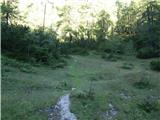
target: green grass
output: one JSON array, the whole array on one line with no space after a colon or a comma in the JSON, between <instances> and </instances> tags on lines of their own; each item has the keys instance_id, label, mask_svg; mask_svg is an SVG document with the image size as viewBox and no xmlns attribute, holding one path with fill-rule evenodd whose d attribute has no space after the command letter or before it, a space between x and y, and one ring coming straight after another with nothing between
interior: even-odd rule
<instances>
[{"instance_id":1,"label":"green grass","mask_svg":"<svg viewBox=\"0 0 160 120\"><path fill-rule=\"evenodd\" d=\"M19 62L2 56L2 101L2 120L47 120L47 113L40 112L40 110L55 104L60 96L71 90L72 87L77 89L71 93L71 111L75 113L78 119L79 120L104 120L103 115L109 108L108 106L111 102L118 112L114 119L121 120L159 120L160 108L160 80L159 82L160 75L158 72L150 70L150 60L141 60L136 58L132 56L123 56L123 59L115 61L107 61L101 58L101 56L92 54L87 56L81 56L75 55L68 59L68 65L62 68L54 69L44 66L33 66L29 64ZM126 99L125 95L130 97ZM123 92L124 96L121 96Z\"/></svg>"},{"instance_id":2,"label":"green grass","mask_svg":"<svg viewBox=\"0 0 160 120\"><path fill-rule=\"evenodd\" d=\"M133 119L142 120L151 120L149 119L159 120L158 114L160 113L160 109L156 109L158 110L148 113L143 109L139 105L142 101L148 97L158 97L160 96L159 92L160 82L158 78L160 77L158 73L148 70L149 66L150 60L140 60L130 56L123 60L122 59L115 62L109 61L105 61L99 57L95 56L79 57L81 56L74 56L74 60L77 60L77 62L73 64L73 62L69 72L74 73L74 79L77 83L78 88L77 89L81 92L74 91L72 98L72 110L77 116L81 120L103 120L104 118L102 117L104 113L108 108L108 104L111 103L118 109L118 113L114 119L123 120L135 120ZM93 80L94 87L93 92L94 90L94 99L86 98L88 90L90 87L90 80ZM125 92L129 95L130 99L126 99L120 95ZM140 81L143 79L144 80L146 76L147 82ZM157 101L160 98L156 98ZM135 85L137 83L138 87ZM81 96L78 95L81 94Z\"/></svg>"},{"instance_id":3,"label":"green grass","mask_svg":"<svg viewBox=\"0 0 160 120\"><path fill-rule=\"evenodd\" d=\"M2 97L1 95L2 101L2 120L33 120L37 119L39 120L43 120L47 119L47 113L40 112L41 109L45 109L47 107L55 104L60 96L64 94L65 90L65 88L61 88L61 90L57 89L58 84L60 84L65 76L65 74L59 74L59 70L63 73L63 70L60 69L56 71L56 72L50 68L44 67L45 66L34 67L29 64L19 62L15 60L10 59L3 56L2 57ZM27 70L25 71L21 70L25 68ZM31 72L25 72L29 71Z\"/></svg>"}]
</instances>

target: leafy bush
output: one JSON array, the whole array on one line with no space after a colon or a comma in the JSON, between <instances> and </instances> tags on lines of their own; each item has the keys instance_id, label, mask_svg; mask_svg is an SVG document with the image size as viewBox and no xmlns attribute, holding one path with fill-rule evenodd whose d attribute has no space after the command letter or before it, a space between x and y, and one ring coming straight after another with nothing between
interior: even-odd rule
<instances>
[{"instance_id":1,"label":"leafy bush","mask_svg":"<svg viewBox=\"0 0 160 120\"><path fill-rule=\"evenodd\" d=\"M76 48L74 48L71 50L72 54L84 55L88 55L89 54L87 49L78 47Z\"/></svg>"},{"instance_id":2,"label":"leafy bush","mask_svg":"<svg viewBox=\"0 0 160 120\"><path fill-rule=\"evenodd\" d=\"M69 54L73 54L84 55L88 55L88 52L91 50L95 49L96 43L94 40L82 40L84 39L80 40L82 39L77 39L77 40L69 42L67 42L59 43L59 46L61 54L66 54L64 55Z\"/></svg>"},{"instance_id":3,"label":"leafy bush","mask_svg":"<svg viewBox=\"0 0 160 120\"><path fill-rule=\"evenodd\" d=\"M153 87L153 85L150 80L146 78L142 78L142 79L134 83L134 86L139 89L149 89Z\"/></svg>"},{"instance_id":4,"label":"leafy bush","mask_svg":"<svg viewBox=\"0 0 160 120\"><path fill-rule=\"evenodd\" d=\"M145 47L146 48L142 48L138 50L137 55L138 58L144 58L142 59L149 58L156 57L157 55L154 50L153 48Z\"/></svg>"},{"instance_id":5,"label":"leafy bush","mask_svg":"<svg viewBox=\"0 0 160 120\"><path fill-rule=\"evenodd\" d=\"M83 100L88 99L89 99L93 100L94 98L94 92L92 91L78 90L76 90L71 93L71 97L73 97L79 99L85 99Z\"/></svg>"},{"instance_id":6,"label":"leafy bush","mask_svg":"<svg viewBox=\"0 0 160 120\"><path fill-rule=\"evenodd\" d=\"M59 60L55 59L49 60L52 61L50 62L55 64L52 64L52 68L54 69L57 68L62 68L67 65L67 62L62 58L58 59Z\"/></svg>"},{"instance_id":7,"label":"leafy bush","mask_svg":"<svg viewBox=\"0 0 160 120\"><path fill-rule=\"evenodd\" d=\"M57 84L56 89L65 90L69 90L73 87L72 86L69 82L70 81L61 81Z\"/></svg>"},{"instance_id":8,"label":"leafy bush","mask_svg":"<svg viewBox=\"0 0 160 120\"><path fill-rule=\"evenodd\" d=\"M58 42L56 38L56 34L53 30L47 29L49 30L44 31L40 28L33 30L32 31L29 27L21 25L9 25L5 23L2 23L2 52L8 56L10 56L10 57L29 62L37 62L45 64L50 64L51 59L59 59L60 54L59 50L57 46Z\"/></svg>"},{"instance_id":9,"label":"leafy bush","mask_svg":"<svg viewBox=\"0 0 160 120\"><path fill-rule=\"evenodd\" d=\"M152 70L160 71L160 60L155 60L150 62L150 66Z\"/></svg>"},{"instance_id":10,"label":"leafy bush","mask_svg":"<svg viewBox=\"0 0 160 120\"><path fill-rule=\"evenodd\" d=\"M117 54L109 53L110 54L103 53L101 57L107 61L116 61L123 58L119 57L121 56L115 55Z\"/></svg>"},{"instance_id":11,"label":"leafy bush","mask_svg":"<svg viewBox=\"0 0 160 120\"><path fill-rule=\"evenodd\" d=\"M71 93L71 97L74 97L80 99L86 99L87 97L87 93L84 91L80 90L76 90Z\"/></svg>"},{"instance_id":12,"label":"leafy bush","mask_svg":"<svg viewBox=\"0 0 160 120\"><path fill-rule=\"evenodd\" d=\"M138 103L139 108L140 108L146 112L149 113L153 111L160 111L159 104L159 100L158 100L154 98L147 98L143 100L143 103L142 101L139 105Z\"/></svg>"},{"instance_id":13,"label":"leafy bush","mask_svg":"<svg viewBox=\"0 0 160 120\"><path fill-rule=\"evenodd\" d=\"M28 63L20 62L14 59L10 59L7 57L2 55L1 59L2 61L2 71L4 69L6 73L6 68L7 66L10 67L18 68L20 71L28 73L35 73L35 71L33 67L29 64Z\"/></svg>"},{"instance_id":14,"label":"leafy bush","mask_svg":"<svg viewBox=\"0 0 160 120\"><path fill-rule=\"evenodd\" d=\"M143 15L137 20L137 26L135 27L136 33L134 37L135 37L135 41L134 39L136 49L138 50L138 57L141 58L146 58L159 57L160 55L160 39L159 35L160 27L158 27L160 24L160 20L159 15L160 11L159 8L160 6L158 1L149 1L143 6L147 6L141 14ZM152 20L151 20L147 18L152 17Z\"/></svg>"},{"instance_id":15,"label":"leafy bush","mask_svg":"<svg viewBox=\"0 0 160 120\"><path fill-rule=\"evenodd\" d=\"M89 85L88 90L74 90L71 95L71 96L79 99L79 98L82 99L89 99L94 100L95 96L94 86L93 81L94 80L90 80L90 84Z\"/></svg>"},{"instance_id":16,"label":"leafy bush","mask_svg":"<svg viewBox=\"0 0 160 120\"><path fill-rule=\"evenodd\" d=\"M123 54L124 52L124 48L122 42L117 40L111 40L109 41L110 40L106 41L104 44L103 42L99 49L102 51L106 52L107 53L114 53Z\"/></svg>"},{"instance_id":17,"label":"leafy bush","mask_svg":"<svg viewBox=\"0 0 160 120\"><path fill-rule=\"evenodd\" d=\"M23 39L25 35L25 34L29 32L29 27L21 25L7 25L6 23L2 23L1 26L2 37L1 35L2 43L2 51L5 50L14 52L18 54L20 51L23 52L24 52L24 49L25 51L27 45L29 44L27 42L29 41L26 41Z\"/></svg>"}]
</instances>

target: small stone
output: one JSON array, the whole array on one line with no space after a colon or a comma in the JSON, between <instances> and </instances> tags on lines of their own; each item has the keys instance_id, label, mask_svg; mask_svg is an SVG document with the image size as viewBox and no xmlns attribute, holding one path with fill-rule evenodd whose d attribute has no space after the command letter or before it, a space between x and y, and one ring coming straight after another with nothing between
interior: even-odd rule
<instances>
[{"instance_id":1,"label":"small stone","mask_svg":"<svg viewBox=\"0 0 160 120\"><path fill-rule=\"evenodd\" d=\"M77 88L72 88L72 91L76 89Z\"/></svg>"}]
</instances>

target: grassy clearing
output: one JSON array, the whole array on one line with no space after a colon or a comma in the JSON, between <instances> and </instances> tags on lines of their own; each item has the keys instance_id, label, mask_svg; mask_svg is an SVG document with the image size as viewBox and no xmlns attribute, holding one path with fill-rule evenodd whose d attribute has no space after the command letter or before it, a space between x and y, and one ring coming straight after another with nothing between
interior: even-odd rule
<instances>
[{"instance_id":1,"label":"grassy clearing","mask_svg":"<svg viewBox=\"0 0 160 120\"><path fill-rule=\"evenodd\" d=\"M77 90L72 93L72 111L77 114L78 118L81 120L104 120L103 115L109 107L108 105L111 103L117 108L118 113L114 119L123 120L130 120L134 119L143 120L149 120L151 119L158 120L159 118L158 114L160 113L160 109L156 107L160 98L159 90L160 86L160 82L159 80L160 74L156 72L150 70L149 67L150 60L141 60L134 58L131 56L125 56L127 57L117 61L107 61L100 58L96 56L89 56L85 57L73 56L76 63L72 64L71 70L69 72L73 73L75 82L78 86ZM89 90L91 86L90 81L93 80L92 87L93 97L85 97L88 96L90 90ZM149 102L150 107L148 109L148 103L144 101L149 97L152 102ZM149 109L150 113L146 111Z\"/></svg>"},{"instance_id":2,"label":"grassy clearing","mask_svg":"<svg viewBox=\"0 0 160 120\"><path fill-rule=\"evenodd\" d=\"M47 120L47 113L41 112L40 113L40 109L43 109L56 103L57 100L60 96L73 88L77 88L71 93L71 110L75 113L79 120L105 120L103 115L109 108L110 103L115 107L117 111L117 115L112 119L123 120L159 120L160 108L160 80L160 76L159 72L154 71L150 70L150 60L140 60L131 56L126 56L119 60L115 61L107 61L103 59L98 55L78 56L74 55L68 61L68 65L63 68L60 68L55 70L42 66L34 67L30 65L23 63L23 64L16 61L11 63L10 61L6 62L5 59L2 59L2 120L36 120L34 119L43 120ZM21 70L22 68L26 68L26 71ZM23 67L25 66L30 66L28 67Z\"/></svg>"},{"instance_id":3,"label":"grassy clearing","mask_svg":"<svg viewBox=\"0 0 160 120\"><path fill-rule=\"evenodd\" d=\"M25 63L21 63L15 60L9 59L2 56L2 97L1 95L2 101L2 120L33 120L37 119L39 120L43 120L47 119L47 113L40 112L40 110L52 105L56 103L57 99L65 92L63 88L60 90L56 88L58 85L65 77L62 70L61 69L55 71L50 68L44 67L45 66L34 67L30 65ZM62 71L59 75L59 70Z\"/></svg>"}]
</instances>

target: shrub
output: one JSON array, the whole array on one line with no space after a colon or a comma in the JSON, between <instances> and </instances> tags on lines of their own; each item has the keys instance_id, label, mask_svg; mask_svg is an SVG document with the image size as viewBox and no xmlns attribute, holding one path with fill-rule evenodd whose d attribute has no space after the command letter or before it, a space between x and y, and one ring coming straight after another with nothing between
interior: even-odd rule
<instances>
[{"instance_id":1,"label":"shrub","mask_svg":"<svg viewBox=\"0 0 160 120\"><path fill-rule=\"evenodd\" d=\"M153 85L150 80L146 78L142 78L142 79L134 83L134 86L139 89L149 89L153 87Z\"/></svg>"},{"instance_id":2,"label":"shrub","mask_svg":"<svg viewBox=\"0 0 160 120\"><path fill-rule=\"evenodd\" d=\"M153 111L159 111L160 109L158 105L159 105L159 100L158 100L154 98L147 98L143 100L144 101L140 103L139 102L138 107L148 113L152 112Z\"/></svg>"},{"instance_id":3,"label":"shrub","mask_svg":"<svg viewBox=\"0 0 160 120\"><path fill-rule=\"evenodd\" d=\"M121 57L115 54L111 53L108 54L104 53L103 53L101 57L107 61L118 61L116 60L121 59Z\"/></svg>"},{"instance_id":4,"label":"shrub","mask_svg":"<svg viewBox=\"0 0 160 120\"><path fill-rule=\"evenodd\" d=\"M4 70L7 66L17 68L21 71L23 72L30 73L35 73L35 71L33 67L29 64L28 63L20 62L14 59L11 59L7 57L2 55L1 60L2 58L2 66L5 68L3 68Z\"/></svg>"},{"instance_id":5,"label":"shrub","mask_svg":"<svg viewBox=\"0 0 160 120\"><path fill-rule=\"evenodd\" d=\"M89 54L87 49L85 48L76 47L72 49L71 50L72 55L73 54L84 55L88 55Z\"/></svg>"},{"instance_id":6,"label":"shrub","mask_svg":"<svg viewBox=\"0 0 160 120\"><path fill-rule=\"evenodd\" d=\"M71 97L74 97L78 99L86 99L87 97L87 93L84 91L80 90L76 90L71 93Z\"/></svg>"},{"instance_id":7,"label":"shrub","mask_svg":"<svg viewBox=\"0 0 160 120\"><path fill-rule=\"evenodd\" d=\"M71 83L68 82L70 81L61 81L57 84L56 89L65 90L70 90L72 87Z\"/></svg>"},{"instance_id":8,"label":"shrub","mask_svg":"<svg viewBox=\"0 0 160 120\"><path fill-rule=\"evenodd\" d=\"M89 91L91 90L88 91L82 90L76 90L71 93L71 97L77 98L78 99L82 99L86 100L86 99L90 100L94 100L95 94L93 90Z\"/></svg>"},{"instance_id":9,"label":"shrub","mask_svg":"<svg viewBox=\"0 0 160 120\"><path fill-rule=\"evenodd\" d=\"M102 46L105 47L100 49L104 49L104 52L111 53L123 54L124 52L124 43L122 41L116 40L109 40L104 43L106 44Z\"/></svg>"},{"instance_id":10,"label":"shrub","mask_svg":"<svg viewBox=\"0 0 160 120\"><path fill-rule=\"evenodd\" d=\"M57 59L59 60L55 59L50 60L52 64L53 62L54 64L52 66L53 69L58 68L65 68L63 67L67 65L67 63L64 59L60 58L62 59Z\"/></svg>"},{"instance_id":11,"label":"shrub","mask_svg":"<svg viewBox=\"0 0 160 120\"><path fill-rule=\"evenodd\" d=\"M160 60L155 60L150 62L150 66L152 70L160 71Z\"/></svg>"},{"instance_id":12,"label":"shrub","mask_svg":"<svg viewBox=\"0 0 160 120\"><path fill-rule=\"evenodd\" d=\"M137 53L137 57L140 58L144 59L149 58L157 57L157 55L153 48L146 47L144 48L139 49Z\"/></svg>"},{"instance_id":13,"label":"shrub","mask_svg":"<svg viewBox=\"0 0 160 120\"><path fill-rule=\"evenodd\" d=\"M86 55L90 54L88 52L88 51L93 50L95 48L96 42L93 40L89 40L77 39L73 41L68 42L70 41L65 42L67 41L59 43L60 53L64 55L71 54Z\"/></svg>"},{"instance_id":14,"label":"shrub","mask_svg":"<svg viewBox=\"0 0 160 120\"><path fill-rule=\"evenodd\" d=\"M1 35L2 43L2 51L5 50L13 52L17 54L21 51L22 52L24 52L25 49L28 44L27 42L29 41L26 41L23 39L25 35L25 34L29 32L29 27L21 25L8 25L4 23L2 23L1 26L1 30L2 34L1 32L2 36Z\"/></svg>"},{"instance_id":15,"label":"shrub","mask_svg":"<svg viewBox=\"0 0 160 120\"><path fill-rule=\"evenodd\" d=\"M57 46L58 42L56 38L56 34L53 30L47 29L49 30L44 31L40 28L33 30L28 27L29 26L17 25L7 25L6 23L2 23L2 46L2 52L6 55L10 57L14 58L28 62L33 62L32 60L34 60L34 62L38 62L45 64L49 64L51 59L53 58L58 59L60 55L58 54L60 54L59 50Z\"/></svg>"}]
</instances>

